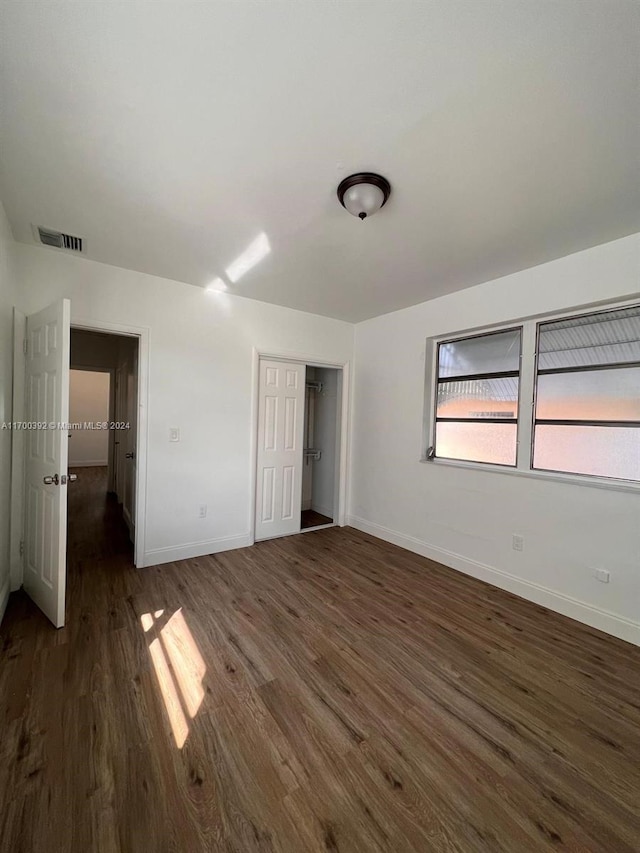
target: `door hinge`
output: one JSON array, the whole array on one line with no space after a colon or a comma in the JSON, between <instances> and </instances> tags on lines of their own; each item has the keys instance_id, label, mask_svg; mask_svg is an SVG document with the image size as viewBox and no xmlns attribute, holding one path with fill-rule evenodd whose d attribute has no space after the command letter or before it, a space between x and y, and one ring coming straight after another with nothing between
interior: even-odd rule
<instances>
[{"instance_id":1,"label":"door hinge","mask_svg":"<svg viewBox=\"0 0 640 853\"><path fill-rule=\"evenodd\" d=\"M20 556L23 556L24 554L24 550L25 544L24 540L21 540L19 544L19 552Z\"/></svg>"}]
</instances>

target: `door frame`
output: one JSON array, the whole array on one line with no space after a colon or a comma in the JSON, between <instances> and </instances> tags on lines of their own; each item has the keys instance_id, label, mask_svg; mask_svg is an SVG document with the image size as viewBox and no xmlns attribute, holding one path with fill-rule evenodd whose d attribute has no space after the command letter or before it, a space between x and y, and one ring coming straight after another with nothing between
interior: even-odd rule
<instances>
[{"instance_id":1,"label":"door frame","mask_svg":"<svg viewBox=\"0 0 640 853\"><path fill-rule=\"evenodd\" d=\"M25 477L26 453L25 430L12 431L11 452L10 540L10 591L17 591L23 584L23 546L25 523L24 503L25 499ZM13 315L14 321L14 347L12 405L12 419L15 423L24 421L25 405L26 365L25 343L27 315L14 307Z\"/></svg>"},{"instance_id":2,"label":"door frame","mask_svg":"<svg viewBox=\"0 0 640 853\"><path fill-rule=\"evenodd\" d=\"M255 543L255 524L257 489L257 459L259 422L258 417L259 395L260 359L266 359L294 363L312 367L329 368L342 370L342 388L340 412L339 449L340 457L338 490L337 491L338 502L334 525L345 526L346 522L347 491L349 463L350 372L350 361L330 361L316 355L268 350L260 350L254 347L252 351L252 384L251 411L250 482L251 486L250 501L249 537L251 546Z\"/></svg>"},{"instance_id":3,"label":"door frame","mask_svg":"<svg viewBox=\"0 0 640 853\"><path fill-rule=\"evenodd\" d=\"M136 440L136 456L135 519L134 564L136 568L143 568L145 564L147 485L148 421L149 397L149 346L150 328L142 326L132 326L95 320L72 319L71 329L100 332L138 339L138 391L137 396L138 416Z\"/></svg>"}]
</instances>

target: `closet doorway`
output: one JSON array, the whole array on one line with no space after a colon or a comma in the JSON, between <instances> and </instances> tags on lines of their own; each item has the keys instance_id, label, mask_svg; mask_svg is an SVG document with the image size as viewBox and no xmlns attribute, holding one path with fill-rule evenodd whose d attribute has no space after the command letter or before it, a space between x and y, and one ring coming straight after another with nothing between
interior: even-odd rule
<instances>
[{"instance_id":1,"label":"closet doorway","mask_svg":"<svg viewBox=\"0 0 640 853\"><path fill-rule=\"evenodd\" d=\"M255 499L255 541L300 533L341 523L341 498L344 492L346 431L343 427L346 393L345 366L316 364L260 356L258 364L258 373Z\"/></svg>"},{"instance_id":2,"label":"closet doorway","mask_svg":"<svg viewBox=\"0 0 640 853\"><path fill-rule=\"evenodd\" d=\"M333 524L336 516L337 497L336 486L339 480L339 471L336 467L339 429L338 418L338 388L339 371L335 368L306 366L301 515L301 529L306 530Z\"/></svg>"}]
</instances>

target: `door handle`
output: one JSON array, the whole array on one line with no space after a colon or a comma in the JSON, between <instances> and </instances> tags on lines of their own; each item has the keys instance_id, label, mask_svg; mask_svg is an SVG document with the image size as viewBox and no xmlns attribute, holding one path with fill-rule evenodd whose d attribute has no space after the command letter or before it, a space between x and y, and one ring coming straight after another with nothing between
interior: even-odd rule
<instances>
[{"instance_id":1,"label":"door handle","mask_svg":"<svg viewBox=\"0 0 640 853\"><path fill-rule=\"evenodd\" d=\"M43 477L43 483L46 485L50 485L52 484L59 485L60 479L57 473L52 476L47 476Z\"/></svg>"},{"instance_id":2,"label":"door handle","mask_svg":"<svg viewBox=\"0 0 640 853\"><path fill-rule=\"evenodd\" d=\"M127 452L129 453L125 453L125 458L130 459L136 458L135 457L135 452Z\"/></svg>"},{"instance_id":3,"label":"door handle","mask_svg":"<svg viewBox=\"0 0 640 853\"><path fill-rule=\"evenodd\" d=\"M68 477L68 482L73 482L77 481L77 474L69 474Z\"/></svg>"},{"instance_id":4,"label":"door handle","mask_svg":"<svg viewBox=\"0 0 640 853\"><path fill-rule=\"evenodd\" d=\"M67 475L62 475L61 480L61 485L64 485L70 482L74 482L78 479L76 474L69 474Z\"/></svg>"}]
</instances>

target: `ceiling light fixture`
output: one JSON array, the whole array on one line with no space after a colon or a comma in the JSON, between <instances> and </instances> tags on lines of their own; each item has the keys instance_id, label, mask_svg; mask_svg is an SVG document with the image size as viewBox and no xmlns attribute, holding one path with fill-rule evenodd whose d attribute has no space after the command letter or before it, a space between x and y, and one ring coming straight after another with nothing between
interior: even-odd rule
<instances>
[{"instance_id":1,"label":"ceiling light fixture","mask_svg":"<svg viewBox=\"0 0 640 853\"><path fill-rule=\"evenodd\" d=\"M348 212L362 220L374 214L386 203L391 191L390 182L380 175L374 173L364 172L351 175L340 182L337 191L338 199Z\"/></svg>"}]
</instances>

